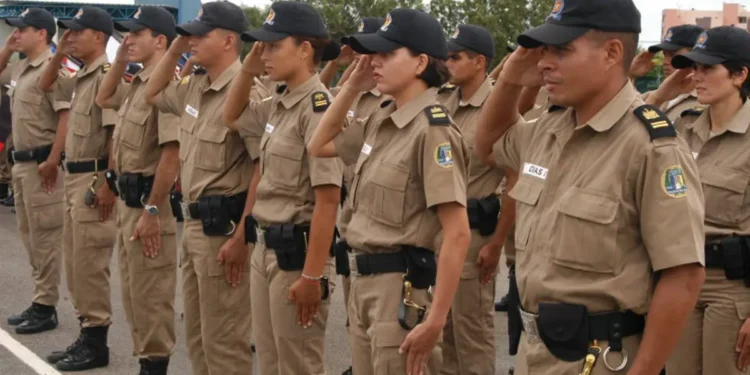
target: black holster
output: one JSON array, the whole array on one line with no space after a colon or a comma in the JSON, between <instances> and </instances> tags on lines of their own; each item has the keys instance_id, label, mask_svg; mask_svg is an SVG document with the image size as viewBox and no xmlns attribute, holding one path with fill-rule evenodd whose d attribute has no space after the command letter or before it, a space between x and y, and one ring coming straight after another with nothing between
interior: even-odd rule
<instances>
[{"instance_id":1,"label":"black holster","mask_svg":"<svg viewBox=\"0 0 750 375\"><path fill-rule=\"evenodd\" d=\"M307 238L309 231L309 226L303 226L292 224L276 224L266 227L264 237L265 243L267 247L273 249L277 258L277 263L280 269L286 271L298 271L303 269L305 264L307 245Z\"/></svg>"},{"instance_id":2,"label":"black holster","mask_svg":"<svg viewBox=\"0 0 750 375\"><path fill-rule=\"evenodd\" d=\"M494 194L481 199L471 198L467 201L467 208L469 219L470 228L478 230L481 236L488 236L494 233L497 225L500 211L500 200Z\"/></svg>"},{"instance_id":3,"label":"black holster","mask_svg":"<svg viewBox=\"0 0 750 375\"><path fill-rule=\"evenodd\" d=\"M706 243L706 267L711 268L723 268L726 276L728 280L743 280L746 287L750 287L750 241L748 237L736 236L730 236Z\"/></svg>"},{"instance_id":4,"label":"black holster","mask_svg":"<svg viewBox=\"0 0 750 375\"><path fill-rule=\"evenodd\" d=\"M181 207L182 197L183 199L182 192L174 190L169 195L170 204L173 215L178 221L183 221L184 219Z\"/></svg>"},{"instance_id":5,"label":"black holster","mask_svg":"<svg viewBox=\"0 0 750 375\"><path fill-rule=\"evenodd\" d=\"M401 249L405 256L407 272L406 273L406 280L410 281L413 287L417 289L426 289L435 284L437 269L437 264L434 251L425 248L405 246Z\"/></svg>"},{"instance_id":6,"label":"black holster","mask_svg":"<svg viewBox=\"0 0 750 375\"><path fill-rule=\"evenodd\" d=\"M257 241L257 221L252 215L248 215L245 219L244 230L245 228L245 244L255 244Z\"/></svg>"},{"instance_id":7,"label":"black holster","mask_svg":"<svg viewBox=\"0 0 750 375\"><path fill-rule=\"evenodd\" d=\"M512 356L517 354L523 329L523 326L520 314L520 298L518 290L515 269L515 265L511 265L509 272L509 288L507 297L508 301L508 317L507 315L508 324L509 354Z\"/></svg>"},{"instance_id":8,"label":"black holster","mask_svg":"<svg viewBox=\"0 0 750 375\"><path fill-rule=\"evenodd\" d=\"M127 207L136 208L143 208L143 202L146 202L153 186L154 176L144 176L140 174L123 174L118 177L117 183L119 192L119 196L125 203Z\"/></svg>"},{"instance_id":9,"label":"black holster","mask_svg":"<svg viewBox=\"0 0 750 375\"><path fill-rule=\"evenodd\" d=\"M246 193L241 193L236 195L228 197L224 196L203 196L199 198L198 205L198 210L203 228L204 234L208 236L224 236L231 235L234 231L235 226L239 224L244 210L245 202L247 195Z\"/></svg>"},{"instance_id":10,"label":"black holster","mask_svg":"<svg viewBox=\"0 0 750 375\"><path fill-rule=\"evenodd\" d=\"M585 305L539 303L539 309L538 326L540 337L550 352L562 361L573 362L583 359L588 354L589 338L588 313Z\"/></svg>"},{"instance_id":11,"label":"black holster","mask_svg":"<svg viewBox=\"0 0 750 375\"><path fill-rule=\"evenodd\" d=\"M342 276L349 277L351 273L349 263L349 253L351 248L345 240L340 240L334 244L334 252L336 271L337 274Z\"/></svg>"}]
</instances>

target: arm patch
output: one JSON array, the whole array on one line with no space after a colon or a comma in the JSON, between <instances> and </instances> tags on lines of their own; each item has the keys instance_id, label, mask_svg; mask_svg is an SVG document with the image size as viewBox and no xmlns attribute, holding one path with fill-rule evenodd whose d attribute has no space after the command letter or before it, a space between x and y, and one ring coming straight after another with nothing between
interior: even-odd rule
<instances>
[{"instance_id":1,"label":"arm patch","mask_svg":"<svg viewBox=\"0 0 750 375\"><path fill-rule=\"evenodd\" d=\"M444 107L440 105L432 105L425 108L424 111L426 113L430 126L446 126L450 125L451 121Z\"/></svg>"},{"instance_id":2,"label":"arm patch","mask_svg":"<svg viewBox=\"0 0 750 375\"><path fill-rule=\"evenodd\" d=\"M676 137L677 135L676 131L672 123L666 115L659 109L650 105L642 105L634 110L634 113L638 118L646 127L650 135L651 140L667 137Z\"/></svg>"}]
</instances>

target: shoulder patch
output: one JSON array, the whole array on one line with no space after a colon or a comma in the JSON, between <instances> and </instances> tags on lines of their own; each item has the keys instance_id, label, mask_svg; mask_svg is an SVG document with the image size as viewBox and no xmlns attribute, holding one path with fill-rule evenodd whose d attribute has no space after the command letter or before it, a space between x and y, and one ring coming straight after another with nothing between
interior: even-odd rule
<instances>
[{"instance_id":1,"label":"shoulder patch","mask_svg":"<svg viewBox=\"0 0 750 375\"><path fill-rule=\"evenodd\" d=\"M286 90L287 86L286 84L278 84L276 88L276 92L277 94L281 94Z\"/></svg>"},{"instance_id":2,"label":"shoulder patch","mask_svg":"<svg viewBox=\"0 0 750 375\"><path fill-rule=\"evenodd\" d=\"M180 85L188 84L190 80L191 75L187 75L181 79Z\"/></svg>"},{"instance_id":3,"label":"shoulder patch","mask_svg":"<svg viewBox=\"0 0 750 375\"><path fill-rule=\"evenodd\" d=\"M705 109L704 107L697 106L686 110L681 113L680 117L691 116L699 116L703 113Z\"/></svg>"},{"instance_id":4,"label":"shoulder patch","mask_svg":"<svg viewBox=\"0 0 750 375\"><path fill-rule=\"evenodd\" d=\"M567 108L562 106L556 105L551 105L548 110L548 112L554 112L564 110Z\"/></svg>"},{"instance_id":5,"label":"shoulder patch","mask_svg":"<svg viewBox=\"0 0 750 375\"><path fill-rule=\"evenodd\" d=\"M445 126L450 125L451 121L444 107L440 105L432 105L425 108L424 111L426 114L430 125L439 126Z\"/></svg>"},{"instance_id":6,"label":"shoulder patch","mask_svg":"<svg viewBox=\"0 0 750 375\"><path fill-rule=\"evenodd\" d=\"M450 92L454 91L457 87L456 85L449 83L447 83L438 89L438 93L441 93Z\"/></svg>"},{"instance_id":7,"label":"shoulder patch","mask_svg":"<svg viewBox=\"0 0 750 375\"><path fill-rule=\"evenodd\" d=\"M331 102L328 96L325 92L321 91L317 91L312 94L313 112L322 112L326 110L330 106Z\"/></svg>"},{"instance_id":8,"label":"shoulder patch","mask_svg":"<svg viewBox=\"0 0 750 375\"><path fill-rule=\"evenodd\" d=\"M111 67L111 64L108 62L107 62L102 65L102 71L105 72L105 73L109 71Z\"/></svg>"},{"instance_id":9,"label":"shoulder patch","mask_svg":"<svg viewBox=\"0 0 750 375\"><path fill-rule=\"evenodd\" d=\"M650 135L651 140L667 137L676 137L677 135L676 131L672 123L666 115L659 109L650 105L642 105L634 110L634 114L644 123Z\"/></svg>"}]
</instances>

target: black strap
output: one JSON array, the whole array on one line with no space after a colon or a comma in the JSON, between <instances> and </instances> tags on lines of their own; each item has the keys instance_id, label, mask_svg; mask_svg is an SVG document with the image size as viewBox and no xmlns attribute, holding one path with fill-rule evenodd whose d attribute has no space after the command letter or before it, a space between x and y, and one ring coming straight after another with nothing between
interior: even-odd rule
<instances>
[{"instance_id":1,"label":"black strap","mask_svg":"<svg viewBox=\"0 0 750 375\"><path fill-rule=\"evenodd\" d=\"M607 341L611 351L619 352L622 351L622 339L634 335L641 334L645 328L645 317L634 313L630 311L624 312L617 312L589 315L589 334L591 340Z\"/></svg>"},{"instance_id":2,"label":"black strap","mask_svg":"<svg viewBox=\"0 0 750 375\"><path fill-rule=\"evenodd\" d=\"M94 160L78 162L65 162L67 172L73 174L86 173L90 173L95 172L104 171L108 169L108 159L106 156L105 158Z\"/></svg>"},{"instance_id":3,"label":"black strap","mask_svg":"<svg viewBox=\"0 0 750 375\"><path fill-rule=\"evenodd\" d=\"M407 269L407 264L404 255L400 252L373 254L360 254L356 256L357 273L361 275L371 275L385 273L406 273Z\"/></svg>"},{"instance_id":4,"label":"black strap","mask_svg":"<svg viewBox=\"0 0 750 375\"><path fill-rule=\"evenodd\" d=\"M229 210L229 216L235 223L239 223L241 219L244 212L245 203L247 198L247 192L243 192L232 196L222 197L226 199L227 206ZM199 206L199 202L193 202L188 205L188 210L191 218L196 220L200 220L201 216Z\"/></svg>"},{"instance_id":5,"label":"black strap","mask_svg":"<svg viewBox=\"0 0 750 375\"><path fill-rule=\"evenodd\" d=\"M34 162L41 163L46 161L52 150L52 145L46 145L35 148L26 150L11 150L10 155L13 163L20 162Z\"/></svg>"}]
</instances>

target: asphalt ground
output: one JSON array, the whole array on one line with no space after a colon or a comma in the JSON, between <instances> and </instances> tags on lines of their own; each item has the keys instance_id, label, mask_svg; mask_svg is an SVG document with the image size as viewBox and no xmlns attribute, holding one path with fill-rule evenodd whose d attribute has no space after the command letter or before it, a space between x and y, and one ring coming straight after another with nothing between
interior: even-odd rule
<instances>
[{"instance_id":1,"label":"asphalt ground","mask_svg":"<svg viewBox=\"0 0 750 375\"><path fill-rule=\"evenodd\" d=\"M35 335L16 335L6 321L7 317L28 307L32 293L31 268L28 263L27 254L17 233L15 216L8 207L0 207L0 331L0 375L58 375L53 369L44 369L44 359L48 353L68 346L77 337L79 328L64 284L60 286L61 299L58 306L59 327L55 330ZM132 346L123 310L120 289L120 278L115 256L113 256L111 266L111 284L113 315L113 323L109 331L110 364L107 368L92 370L84 373L93 375L116 374L138 374L138 360L132 356ZM340 375L350 364L350 355L345 324L346 319L343 301L342 288L336 288L330 310L326 340L326 370L328 375ZM175 304L177 344L170 365L169 374L191 375L184 338L185 338L181 314L183 304L179 281ZM497 374L507 374L512 360L508 355L506 313L495 313L497 352ZM498 299L508 290L507 270L503 267L497 281ZM7 347L17 352L27 352L20 358Z\"/></svg>"}]
</instances>

